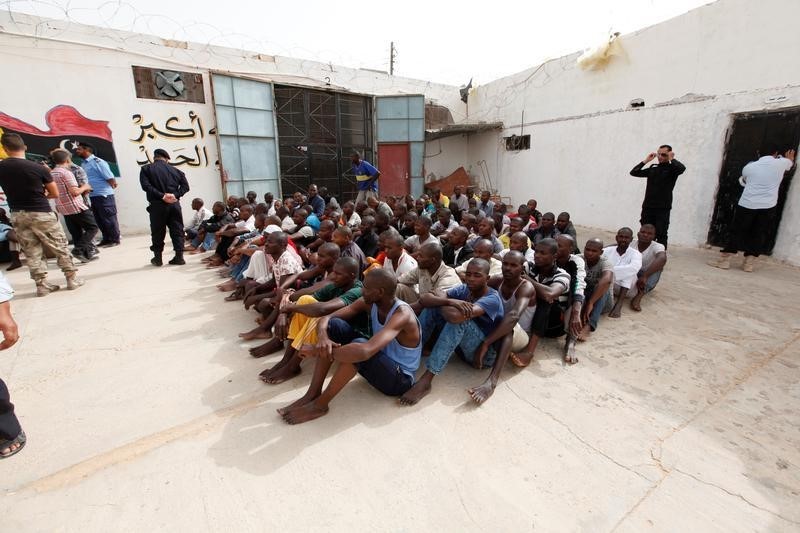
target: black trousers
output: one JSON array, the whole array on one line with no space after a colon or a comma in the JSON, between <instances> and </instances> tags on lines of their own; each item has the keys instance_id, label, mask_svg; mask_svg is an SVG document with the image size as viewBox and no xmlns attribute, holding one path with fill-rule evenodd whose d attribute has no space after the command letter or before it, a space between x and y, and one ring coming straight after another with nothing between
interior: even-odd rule
<instances>
[{"instance_id":1,"label":"black trousers","mask_svg":"<svg viewBox=\"0 0 800 533\"><path fill-rule=\"evenodd\" d=\"M227 261L229 258L228 249L234 241L235 237L227 236L222 236L214 252L222 258L222 259Z\"/></svg>"},{"instance_id":2,"label":"black trousers","mask_svg":"<svg viewBox=\"0 0 800 533\"><path fill-rule=\"evenodd\" d=\"M13 440L21 433L21 427L17 418L14 413L14 407L10 400L10 395L7 387L4 381L0 378L0 439L7 440Z\"/></svg>"},{"instance_id":3,"label":"black trousers","mask_svg":"<svg viewBox=\"0 0 800 533\"><path fill-rule=\"evenodd\" d=\"M640 221L640 225L649 224L655 225L656 233L655 240L667 248L668 240L668 230L670 222L670 217L671 209L653 208L647 208L643 207L641 212Z\"/></svg>"},{"instance_id":4,"label":"black trousers","mask_svg":"<svg viewBox=\"0 0 800 533\"><path fill-rule=\"evenodd\" d=\"M117 215L117 209L114 194L105 197L99 196L91 196L91 207L96 222L102 234L102 241L105 243L120 243L120 233Z\"/></svg>"},{"instance_id":5,"label":"black trousers","mask_svg":"<svg viewBox=\"0 0 800 533\"><path fill-rule=\"evenodd\" d=\"M776 207L765 209L750 209L737 205L728 244L721 251L725 253L735 254L740 250L745 251L744 255L757 257L764 251L763 247L766 231L774 218Z\"/></svg>"},{"instance_id":6,"label":"black trousers","mask_svg":"<svg viewBox=\"0 0 800 533\"><path fill-rule=\"evenodd\" d=\"M91 210L86 210L78 214L64 216L66 226L72 237L75 250L86 256L94 255L94 246L92 242L99 229Z\"/></svg>"},{"instance_id":7,"label":"black trousers","mask_svg":"<svg viewBox=\"0 0 800 533\"><path fill-rule=\"evenodd\" d=\"M168 228L173 247L176 253L182 253L184 248L184 235L182 211L179 203L169 204L161 202L153 202L147 208L150 218L151 235L152 243L151 250L155 253L159 254L163 252L166 233Z\"/></svg>"},{"instance_id":8,"label":"black trousers","mask_svg":"<svg viewBox=\"0 0 800 533\"><path fill-rule=\"evenodd\" d=\"M557 301L550 303L541 299L537 299L536 303L536 307L532 321L530 334L538 336L540 339L545 337L552 338L562 336L564 332L563 322L564 323L562 310Z\"/></svg>"}]
</instances>

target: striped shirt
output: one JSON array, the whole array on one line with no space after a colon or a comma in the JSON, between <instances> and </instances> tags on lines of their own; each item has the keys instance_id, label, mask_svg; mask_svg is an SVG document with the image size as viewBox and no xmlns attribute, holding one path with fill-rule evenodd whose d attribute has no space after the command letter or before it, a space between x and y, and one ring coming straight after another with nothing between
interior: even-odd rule
<instances>
[{"instance_id":1,"label":"striped shirt","mask_svg":"<svg viewBox=\"0 0 800 533\"><path fill-rule=\"evenodd\" d=\"M57 167L50 172L58 188L59 195L55 200L56 211L65 216L78 214L89 209L81 196L72 196L69 191L70 188L77 188L78 184L74 174L68 169L61 167Z\"/></svg>"}]
</instances>

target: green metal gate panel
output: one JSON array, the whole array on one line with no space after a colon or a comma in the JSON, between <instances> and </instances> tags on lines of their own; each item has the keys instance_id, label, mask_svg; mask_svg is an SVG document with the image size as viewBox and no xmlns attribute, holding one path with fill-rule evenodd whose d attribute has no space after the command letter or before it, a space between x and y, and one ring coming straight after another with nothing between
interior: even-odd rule
<instances>
[{"instance_id":1,"label":"green metal gate panel","mask_svg":"<svg viewBox=\"0 0 800 533\"><path fill-rule=\"evenodd\" d=\"M248 191L255 191L261 198L265 192L271 192L279 197L280 191L273 92L272 84L253 80L213 74L212 78L214 102L217 122L217 131L220 148L220 163L226 175L226 194L241 197Z\"/></svg>"},{"instance_id":2,"label":"green metal gate panel","mask_svg":"<svg viewBox=\"0 0 800 533\"><path fill-rule=\"evenodd\" d=\"M376 140L378 144L385 143L409 143L410 149L410 193L417 197L423 193L424 185L423 168L425 144L424 139L425 132L424 117L424 95L404 95L402 96L386 96L376 97ZM380 170L380 160L377 165Z\"/></svg>"}]
</instances>

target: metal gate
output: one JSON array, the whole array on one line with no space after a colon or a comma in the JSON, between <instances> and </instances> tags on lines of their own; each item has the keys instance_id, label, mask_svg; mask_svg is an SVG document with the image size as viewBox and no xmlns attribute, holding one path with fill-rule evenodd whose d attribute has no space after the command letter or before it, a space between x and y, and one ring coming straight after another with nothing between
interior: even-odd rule
<instances>
[{"instance_id":1,"label":"metal gate","mask_svg":"<svg viewBox=\"0 0 800 533\"><path fill-rule=\"evenodd\" d=\"M311 183L328 188L329 192L341 200L352 199L356 193L355 179L350 173L350 156L353 150L361 152L367 160L372 160L372 110L371 99L363 96L288 86L275 85L276 117L280 150L280 176L283 193L288 195L298 190L306 190Z\"/></svg>"}]
</instances>

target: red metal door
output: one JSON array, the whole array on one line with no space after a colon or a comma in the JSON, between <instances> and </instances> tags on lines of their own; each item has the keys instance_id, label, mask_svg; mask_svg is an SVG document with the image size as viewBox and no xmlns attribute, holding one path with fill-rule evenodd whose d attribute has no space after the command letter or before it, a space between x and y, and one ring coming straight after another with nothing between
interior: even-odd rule
<instances>
[{"instance_id":1,"label":"red metal door","mask_svg":"<svg viewBox=\"0 0 800 533\"><path fill-rule=\"evenodd\" d=\"M408 194L410 191L409 181L410 163L410 147L408 143L400 143L384 144L378 144L378 168L381 174L379 181L379 193L381 197L392 195L398 196Z\"/></svg>"}]
</instances>

